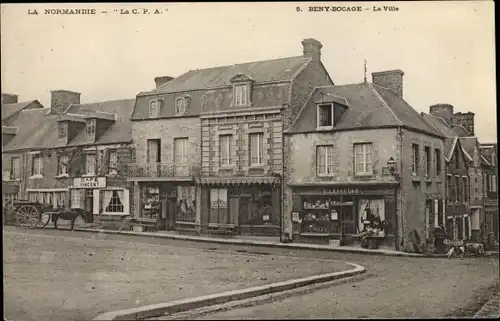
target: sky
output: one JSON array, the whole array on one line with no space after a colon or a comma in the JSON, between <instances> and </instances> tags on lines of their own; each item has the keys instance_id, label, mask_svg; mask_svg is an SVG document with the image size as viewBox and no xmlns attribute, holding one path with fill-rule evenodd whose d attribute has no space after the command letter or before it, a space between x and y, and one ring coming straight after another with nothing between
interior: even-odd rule
<instances>
[{"instance_id":1,"label":"sky","mask_svg":"<svg viewBox=\"0 0 500 321\"><path fill-rule=\"evenodd\" d=\"M455 112L475 112L475 133L481 142L496 142L496 108L494 10L494 1L420 1L412 2L240 3L172 3L136 4L130 3L82 4L1 4L1 76L2 92L18 94L20 102L37 99L49 108L51 90L65 89L80 92L82 103L119 99L134 98L137 93L154 88L154 78L158 76L178 76L189 70L285 57L302 55L301 40L313 37L322 43L322 62L336 85L363 82L365 60L367 61L367 77L370 82L372 72L394 69L404 70L404 99L419 112L428 112L430 105L438 103L453 104ZM44 10L59 8L96 9L96 15L46 15ZM326 6L341 7L362 6L362 12L345 11L311 12L309 6ZM151 14L120 14L120 10L145 9ZM396 6L398 11L384 11L383 6ZM374 11L374 6L381 7L382 11ZM152 14L156 8L162 14ZM39 15L27 14L36 10Z\"/></svg>"}]
</instances>

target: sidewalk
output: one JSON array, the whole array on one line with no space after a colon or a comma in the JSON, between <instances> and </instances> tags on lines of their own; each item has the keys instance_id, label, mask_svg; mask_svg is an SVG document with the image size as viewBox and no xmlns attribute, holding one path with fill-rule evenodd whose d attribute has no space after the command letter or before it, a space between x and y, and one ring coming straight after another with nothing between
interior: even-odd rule
<instances>
[{"instance_id":1,"label":"sidewalk","mask_svg":"<svg viewBox=\"0 0 500 321\"><path fill-rule=\"evenodd\" d=\"M421 254L400 252L388 249L366 249L358 247L341 246L321 245L301 243L281 243L278 236L267 236L238 235L230 238L222 238L203 236L198 236L178 234L174 231L146 232L122 231L98 229L90 227L85 227L85 225L79 224L75 227L75 231L83 231L97 233L143 236L200 242L223 244L248 245L253 246L274 247L298 249L306 249L326 251L333 251L349 253L374 254L377 255L398 256L423 257L426 255Z\"/></svg>"},{"instance_id":2,"label":"sidewalk","mask_svg":"<svg viewBox=\"0 0 500 321\"><path fill-rule=\"evenodd\" d=\"M499 318L500 316L500 292L499 292L482 307L474 316L474 318Z\"/></svg>"}]
</instances>

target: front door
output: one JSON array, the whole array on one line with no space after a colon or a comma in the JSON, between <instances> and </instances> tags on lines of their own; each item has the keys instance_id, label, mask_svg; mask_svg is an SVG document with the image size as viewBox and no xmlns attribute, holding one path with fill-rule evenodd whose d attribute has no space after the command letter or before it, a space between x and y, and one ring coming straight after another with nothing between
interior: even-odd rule
<instances>
[{"instance_id":1,"label":"front door","mask_svg":"<svg viewBox=\"0 0 500 321\"><path fill-rule=\"evenodd\" d=\"M168 230L172 230L175 226L175 222L177 214L177 199L175 198L168 198L167 203L167 216L166 229Z\"/></svg>"}]
</instances>

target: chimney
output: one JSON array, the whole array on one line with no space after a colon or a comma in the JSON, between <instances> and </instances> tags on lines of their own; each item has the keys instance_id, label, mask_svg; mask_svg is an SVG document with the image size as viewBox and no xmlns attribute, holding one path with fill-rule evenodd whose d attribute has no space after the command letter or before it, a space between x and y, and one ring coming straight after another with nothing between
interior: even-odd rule
<instances>
[{"instance_id":1,"label":"chimney","mask_svg":"<svg viewBox=\"0 0 500 321\"><path fill-rule=\"evenodd\" d=\"M51 92L51 111L50 113L55 115L59 114L63 114L66 109L72 104L80 104L80 93L70 91L66 90L55 90Z\"/></svg>"},{"instance_id":2,"label":"chimney","mask_svg":"<svg viewBox=\"0 0 500 321\"><path fill-rule=\"evenodd\" d=\"M1 96L1 104L7 104L18 103L18 95L12 94L2 93Z\"/></svg>"},{"instance_id":3,"label":"chimney","mask_svg":"<svg viewBox=\"0 0 500 321\"><path fill-rule=\"evenodd\" d=\"M308 57L312 58L312 61L316 62L320 62L321 60L321 52L322 44L318 40L311 38L307 38L309 39L305 39L302 41L303 49L303 53L304 57Z\"/></svg>"},{"instance_id":4,"label":"chimney","mask_svg":"<svg viewBox=\"0 0 500 321\"><path fill-rule=\"evenodd\" d=\"M453 119L453 120L456 124L460 125L465 128L470 135L470 136L474 136L474 116L475 114L471 112L463 113L459 112L454 114Z\"/></svg>"},{"instance_id":5,"label":"chimney","mask_svg":"<svg viewBox=\"0 0 500 321\"><path fill-rule=\"evenodd\" d=\"M157 88L174 79L174 77L166 76L161 76L163 77L158 77L154 78L154 80L156 84L156 88Z\"/></svg>"},{"instance_id":6,"label":"chimney","mask_svg":"<svg viewBox=\"0 0 500 321\"><path fill-rule=\"evenodd\" d=\"M386 88L390 90L397 96L400 98L403 98L403 80L404 72L398 69L397 70L393 70L377 72L372 73L372 82L376 85Z\"/></svg>"},{"instance_id":7,"label":"chimney","mask_svg":"<svg viewBox=\"0 0 500 321\"><path fill-rule=\"evenodd\" d=\"M431 115L438 116L444 119L449 126L452 126L453 122L453 111L454 107L452 105L448 104L436 104L429 107L429 112Z\"/></svg>"}]
</instances>

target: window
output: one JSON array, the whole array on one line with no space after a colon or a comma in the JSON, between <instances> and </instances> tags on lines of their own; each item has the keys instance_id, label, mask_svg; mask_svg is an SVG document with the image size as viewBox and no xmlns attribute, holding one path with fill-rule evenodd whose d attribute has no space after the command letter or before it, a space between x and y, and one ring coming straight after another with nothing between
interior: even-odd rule
<instances>
[{"instance_id":1,"label":"window","mask_svg":"<svg viewBox=\"0 0 500 321\"><path fill-rule=\"evenodd\" d=\"M43 160L40 154L34 154L32 160L32 174L35 175L40 175L41 177L43 170Z\"/></svg>"},{"instance_id":2,"label":"window","mask_svg":"<svg viewBox=\"0 0 500 321\"><path fill-rule=\"evenodd\" d=\"M188 161L187 152L188 138L175 138L174 141L174 162L177 163L184 163Z\"/></svg>"},{"instance_id":3,"label":"window","mask_svg":"<svg viewBox=\"0 0 500 321\"><path fill-rule=\"evenodd\" d=\"M455 197L455 193L454 186L451 175L450 174L447 178L448 201L454 201Z\"/></svg>"},{"instance_id":4,"label":"window","mask_svg":"<svg viewBox=\"0 0 500 321\"><path fill-rule=\"evenodd\" d=\"M83 199L82 195L84 190L78 189L72 189L71 192L71 208L83 208Z\"/></svg>"},{"instance_id":5,"label":"window","mask_svg":"<svg viewBox=\"0 0 500 321\"><path fill-rule=\"evenodd\" d=\"M94 154L86 154L86 174L89 175L95 175L96 173L96 155Z\"/></svg>"},{"instance_id":6,"label":"window","mask_svg":"<svg viewBox=\"0 0 500 321\"><path fill-rule=\"evenodd\" d=\"M425 175L426 177L430 177L431 171L431 156L430 147L426 146L425 145L424 150L426 161L426 170Z\"/></svg>"},{"instance_id":7,"label":"window","mask_svg":"<svg viewBox=\"0 0 500 321\"><path fill-rule=\"evenodd\" d=\"M459 202L463 202L463 188L464 190L462 183L463 185L463 180L459 177L455 177L457 189L457 194L456 201Z\"/></svg>"},{"instance_id":8,"label":"window","mask_svg":"<svg viewBox=\"0 0 500 321\"><path fill-rule=\"evenodd\" d=\"M419 145L417 144L412 144L412 171L413 175L418 175L419 173Z\"/></svg>"},{"instance_id":9,"label":"window","mask_svg":"<svg viewBox=\"0 0 500 321\"><path fill-rule=\"evenodd\" d=\"M149 109L149 117L151 118L155 118L159 116L161 105L161 101L159 100L154 100L150 102Z\"/></svg>"},{"instance_id":10,"label":"window","mask_svg":"<svg viewBox=\"0 0 500 321\"><path fill-rule=\"evenodd\" d=\"M354 149L355 175L372 175L373 171L372 166L372 143L361 143L359 144L354 144Z\"/></svg>"},{"instance_id":11,"label":"window","mask_svg":"<svg viewBox=\"0 0 500 321\"><path fill-rule=\"evenodd\" d=\"M109 153L109 162L108 166L110 174L111 173L116 173L117 165L117 151L115 150L110 150Z\"/></svg>"},{"instance_id":12,"label":"window","mask_svg":"<svg viewBox=\"0 0 500 321\"><path fill-rule=\"evenodd\" d=\"M497 190L497 186L496 175L489 175L489 192L496 192Z\"/></svg>"},{"instance_id":13,"label":"window","mask_svg":"<svg viewBox=\"0 0 500 321\"><path fill-rule=\"evenodd\" d=\"M214 223L228 223L228 193L227 189L210 189L210 215L209 222Z\"/></svg>"},{"instance_id":14,"label":"window","mask_svg":"<svg viewBox=\"0 0 500 321\"><path fill-rule=\"evenodd\" d=\"M439 176L441 173L441 154L439 149L435 149L435 155L434 159L435 167L434 165L435 171L435 176Z\"/></svg>"},{"instance_id":15,"label":"window","mask_svg":"<svg viewBox=\"0 0 500 321\"><path fill-rule=\"evenodd\" d=\"M263 133L253 133L249 135L250 137L250 165L262 165L263 163Z\"/></svg>"},{"instance_id":16,"label":"window","mask_svg":"<svg viewBox=\"0 0 500 321\"><path fill-rule=\"evenodd\" d=\"M177 98L176 103L176 114L184 114L186 111L186 99L184 98Z\"/></svg>"},{"instance_id":17,"label":"window","mask_svg":"<svg viewBox=\"0 0 500 321\"><path fill-rule=\"evenodd\" d=\"M317 146L317 174L320 175L333 175L334 173L333 160L333 150L334 146L332 145L326 145L322 146Z\"/></svg>"},{"instance_id":18,"label":"window","mask_svg":"<svg viewBox=\"0 0 500 321\"><path fill-rule=\"evenodd\" d=\"M220 135L219 138L220 159L220 165L222 166L231 164L231 151L232 135Z\"/></svg>"},{"instance_id":19,"label":"window","mask_svg":"<svg viewBox=\"0 0 500 321\"><path fill-rule=\"evenodd\" d=\"M94 135L95 133L95 119L91 119L89 120L88 120L86 125L87 135Z\"/></svg>"},{"instance_id":20,"label":"window","mask_svg":"<svg viewBox=\"0 0 500 321\"><path fill-rule=\"evenodd\" d=\"M67 155L60 155L58 158L58 170L57 175L66 175L68 174L68 170L69 156Z\"/></svg>"},{"instance_id":21,"label":"window","mask_svg":"<svg viewBox=\"0 0 500 321\"><path fill-rule=\"evenodd\" d=\"M333 126L334 118L333 108L333 104L327 104L325 105L319 105L317 109L317 125L319 128L324 127L331 127Z\"/></svg>"},{"instance_id":22,"label":"window","mask_svg":"<svg viewBox=\"0 0 500 321\"><path fill-rule=\"evenodd\" d=\"M110 213L123 213L124 211L123 198L124 200L124 191L122 190L115 190L111 191L104 191L104 194L103 203L106 207L105 208L105 212Z\"/></svg>"},{"instance_id":23,"label":"window","mask_svg":"<svg viewBox=\"0 0 500 321\"><path fill-rule=\"evenodd\" d=\"M238 85L234 86L234 94L235 100L234 102L236 107L242 107L247 105L248 103L248 85Z\"/></svg>"},{"instance_id":24,"label":"window","mask_svg":"<svg viewBox=\"0 0 500 321\"><path fill-rule=\"evenodd\" d=\"M11 160L11 168L10 179L14 180L20 178L20 158L18 157L12 157Z\"/></svg>"},{"instance_id":25,"label":"window","mask_svg":"<svg viewBox=\"0 0 500 321\"><path fill-rule=\"evenodd\" d=\"M61 138L65 138L66 136L66 124L61 122L59 122L58 125L58 137Z\"/></svg>"},{"instance_id":26,"label":"window","mask_svg":"<svg viewBox=\"0 0 500 321\"><path fill-rule=\"evenodd\" d=\"M147 142L147 162L150 163L160 163L161 161L161 150L160 139L149 139Z\"/></svg>"}]
</instances>

